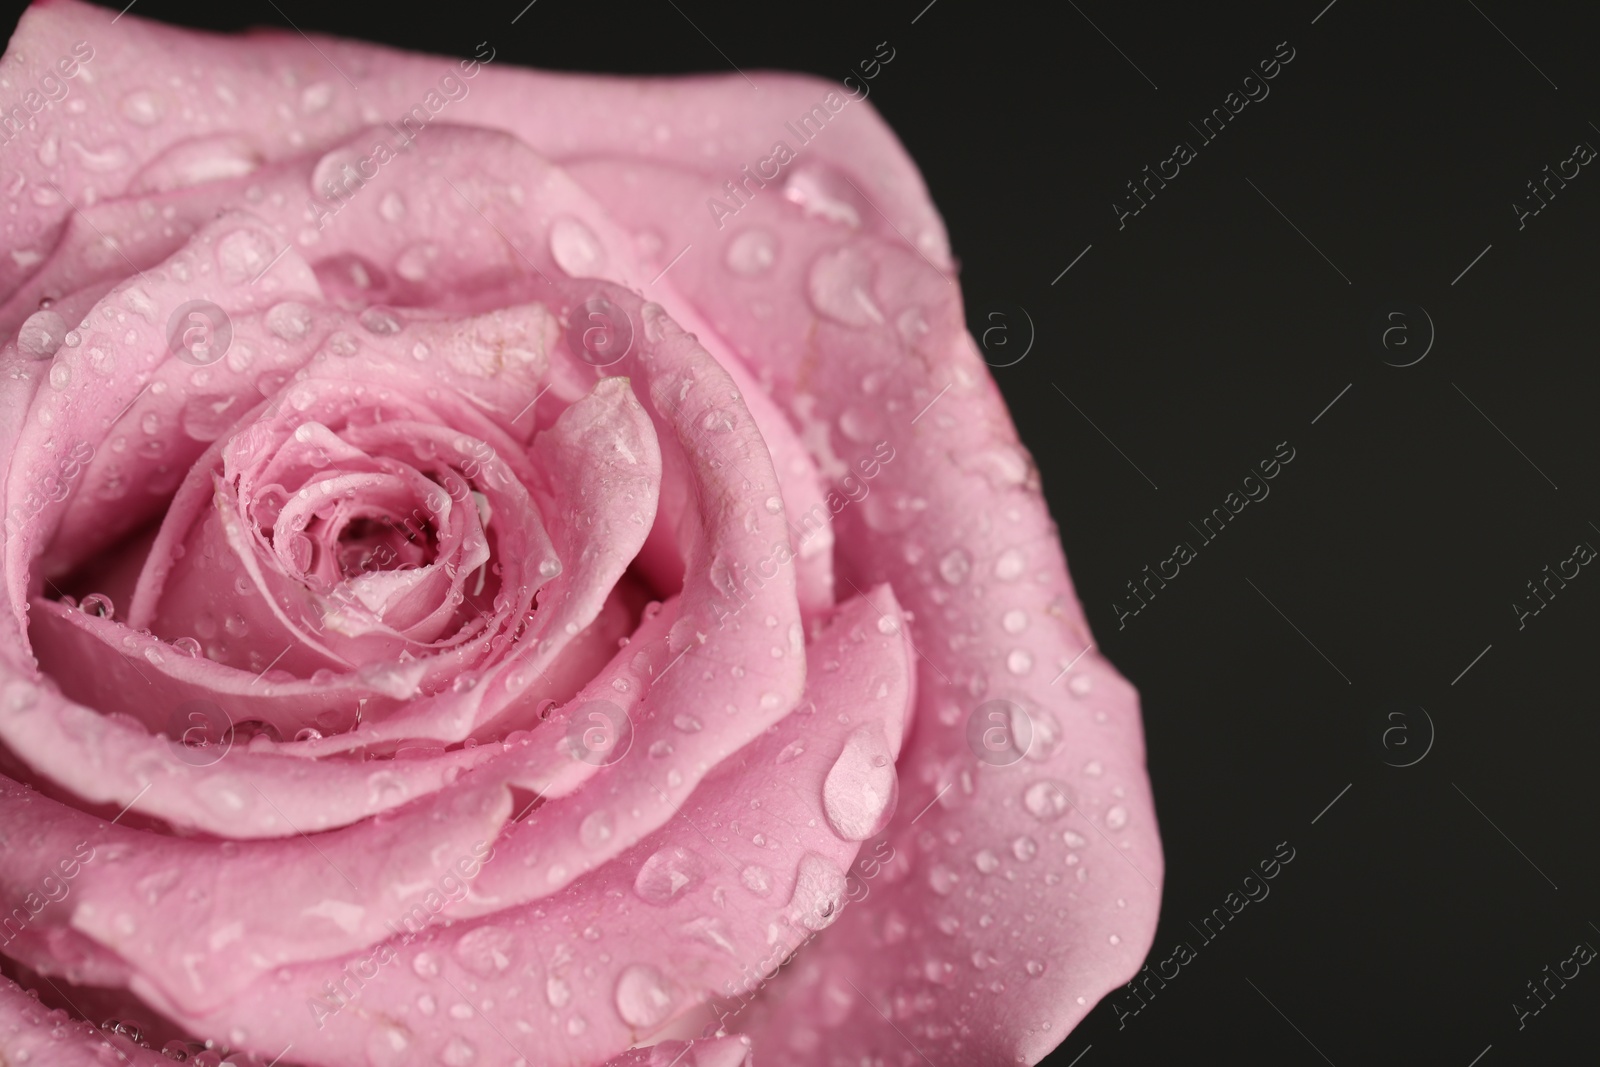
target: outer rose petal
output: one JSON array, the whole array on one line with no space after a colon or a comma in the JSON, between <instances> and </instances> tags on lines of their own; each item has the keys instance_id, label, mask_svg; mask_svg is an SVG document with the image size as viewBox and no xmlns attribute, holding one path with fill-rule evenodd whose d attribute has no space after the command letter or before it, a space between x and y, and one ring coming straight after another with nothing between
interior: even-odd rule
<instances>
[{"instance_id":1,"label":"outer rose petal","mask_svg":"<svg viewBox=\"0 0 1600 1067\"><path fill-rule=\"evenodd\" d=\"M109 36L103 10L69 0L57 0L25 11L9 51L25 56L17 76L34 83L81 39L92 42L91 81L79 77L71 88L91 101L85 118L55 114L16 137L13 158L29 188L51 180L76 205L126 191L140 174L144 188L180 187L249 173L263 163L333 143L370 120L363 115L401 116L417 103L417 87L471 71L467 96L449 104L442 121L503 129L559 159L644 153L651 159L706 167L719 177L707 182L703 197L720 194L723 182L771 154L774 133L839 87L822 79L763 71L758 92L735 75L650 79L548 73L409 54L351 41L264 32L242 40L186 31L127 15ZM888 214L882 220L864 204L852 205L864 225L897 241L896 230L941 265L949 263L945 234L915 168L872 108L851 104L834 117L813 150L817 159L843 166L867 199ZM39 203L25 197L16 237L18 255L0 263L0 292L9 292L49 247L71 208L59 198ZM173 71L210 86L220 105L179 116L182 89L150 85L150 69ZM92 163L69 145L74 139L89 153L101 147L97 116L132 114L117 129L118 152L96 152ZM50 133L63 139L59 166L40 161L39 145ZM358 83L359 94L327 74L330 60ZM282 71L290 71L304 94L285 93Z\"/></svg>"},{"instance_id":2,"label":"outer rose petal","mask_svg":"<svg viewBox=\"0 0 1600 1067\"><path fill-rule=\"evenodd\" d=\"M888 868L869 902L807 955L807 969L781 981L763 1011L740 1025L757 1040L814 1056L901 1055L906 1042L873 1011L852 1011L845 1025L817 1027L832 987L800 982L798 975L847 974L876 1005L887 1009L891 998L932 998L933 1011L901 1026L929 1056L980 1062L1038 1061L1104 994L1137 970L1154 934L1162 866L1134 691L1093 651L1030 460L965 329L956 287L914 253L805 214L777 198L755 198L721 237L690 210L704 176L647 163L595 163L576 173L624 221L658 228L670 246L709 241L714 255L680 261L672 278L739 353L769 375L824 472L874 470L866 497L838 515L840 569L847 582L890 582L917 619L921 692L916 734L900 764L913 813L941 797L913 830L900 818L889 839L912 863ZM1030 715L1034 733L1029 758L1005 767L980 763L967 743L968 720L987 699L1009 699ZM774 252L770 269L752 279L726 267L733 241L765 233ZM1037 910L1028 949L1003 934L1020 913ZM941 928L960 931L938 952L905 932ZM888 441L894 458L884 462L869 442ZM770 301L771 312L755 314L755 300Z\"/></svg>"}]
</instances>

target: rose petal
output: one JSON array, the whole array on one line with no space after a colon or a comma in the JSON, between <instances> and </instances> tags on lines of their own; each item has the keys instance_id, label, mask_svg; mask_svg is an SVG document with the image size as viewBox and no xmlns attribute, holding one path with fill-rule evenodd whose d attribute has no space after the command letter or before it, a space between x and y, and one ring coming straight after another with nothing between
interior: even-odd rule
<instances>
[{"instance_id":1,"label":"rose petal","mask_svg":"<svg viewBox=\"0 0 1600 1067\"><path fill-rule=\"evenodd\" d=\"M374 967L362 957L288 967L269 979L269 995L243 994L229 1007L205 1016L178 1011L135 978L135 988L197 1032L224 1032L239 1026L257 1051L291 1042L331 1064L372 1053L380 1064L475 1051L487 1063L520 1057L557 1067L602 1061L713 996L728 998L712 1012L725 1012L772 967L840 916L849 868L860 846L829 829L827 777L855 734L879 730L891 766L912 698L911 650L904 627L879 625L901 615L890 591L882 588L842 606L810 651L818 661L840 666L813 674L805 705L717 768L682 806L681 815L613 862L536 908L506 908L485 921L430 927L389 947L388 959ZM416 1006L448 1009L449 1022L416 1019ZM548 1010L525 1003L541 977ZM498 850L484 877L513 857ZM890 798L855 797L849 802L887 805Z\"/></svg>"}]
</instances>

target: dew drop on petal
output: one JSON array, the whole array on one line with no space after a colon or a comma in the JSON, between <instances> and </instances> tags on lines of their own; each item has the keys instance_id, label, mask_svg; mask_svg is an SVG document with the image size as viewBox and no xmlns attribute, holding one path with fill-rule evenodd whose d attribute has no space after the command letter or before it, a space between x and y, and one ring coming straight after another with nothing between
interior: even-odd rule
<instances>
[{"instance_id":1,"label":"dew drop on petal","mask_svg":"<svg viewBox=\"0 0 1600 1067\"><path fill-rule=\"evenodd\" d=\"M726 264L733 273L745 277L756 277L770 270L777 257L777 241L766 229L754 228L739 233L728 244L725 259Z\"/></svg>"},{"instance_id":2,"label":"dew drop on petal","mask_svg":"<svg viewBox=\"0 0 1600 1067\"><path fill-rule=\"evenodd\" d=\"M286 341L299 341L309 333L312 325L311 311L303 304L291 301L277 304L268 311L265 317L266 327L276 336Z\"/></svg>"},{"instance_id":3,"label":"dew drop on petal","mask_svg":"<svg viewBox=\"0 0 1600 1067\"><path fill-rule=\"evenodd\" d=\"M505 971L511 966L516 953L517 939L511 931L500 926L489 925L476 928L463 935L457 943L453 953L457 961L470 972L483 977L489 977Z\"/></svg>"},{"instance_id":4,"label":"dew drop on petal","mask_svg":"<svg viewBox=\"0 0 1600 1067\"><path fill-rule=\"evenodd\" d=\"M660 971L649 964L635 963L625 968L619 976L615 991L615 1001L618 1014L625 1023L639 1031L649 1030L666 1020L671 1011L675 999L672 989Z\"/></svg>"},{"instance_id":5,"label":"dew drop on petal","mask_svg":"<svg viewBox=\"0 0 1600 1067\"><path fill-rule=\"evenodd\" d=\"M613 820L610 811L602 809L593 812L583 819L579 826L578 833L580 842L587 848L598 848L613 836Z\"/></svg>"},{"instance_id":6,"label":"dew drop on petal","mask_svg":"<svg viewBox=\"0 0 1600 1067\"><path fill-rule=\"evenodd\" d=\"M957 548L952 550L940 559L938 566L939 572L944 581L952 585L958 585L965 580L971 569L971 556L963 549Z\"/></svg>"},{"instance_id":7,"label":"dew drop on petal","mask_svg":"<svg viewBox=\"0 0 1600 1067\"><path fill-rule=\"evenodd\" d=\"M571 277L588 277L597 275L604 268L605 258L604 251L599 241L587 225L569 216L560 216L551 226L549 238L550 253L559 267Z\"/></svg>"},{"instance_id":8,"label":"dew drop on petal","mask_svg":"<svg viewBox=\"0 0 1600 1067\"><path fill-rule=\"evenodd\" d=\"M741 883L753 894L759 897L765 897L769 895L773 886L772 873L763 867L758 865L748 865L740 873Z\"/></svg>"},{"instance_id":9,"label":"dew drop on petal","mask_svg":"<svg viewBox=\"0 0 1600 1067\"><path fill-rule=\"evenodd\" d=\"M683 893L692 890L705 877L705 865L697 853L683 847L668 847L659 850L650 856L641 867L634 883L635 893L647 903L658 906L665 906Z\"/></svg>"},{"instance_id":10,"label":"dew drop on petal","mask_svg":"<svg viewBox=\"0 0 1600 1067\"><path fill-rule=\"evenodd\" d=\"M811 304L819 314L848 326L861 327L884 323L885 318L872 296L874 265L862 252L850 246L845 246L822 255L814 262L808 276L807 291Z\"/></svg>"},{"instance_id":11,"label":"dew drop on petal","mask_svg":"<svg viewBox=\"0 0 1600 1067\"><path fill-rule=\"evenodd\" d=\"M799 861L796 884L789 903L788 918L807 929L817 931L824 929L837 919L842 909L847 888L845 874L831 861L816 852L806 852Z\"/></svg>"},{"instance_id":12,"label":"dew drop on petal","mask_svg":"<svg viewBox=\"0 0 1600 1067\"><path fill-rule=\"evenodd\" d=\"M26 357L33 359L47 359L53 357L63 343L67 332L67 325L61 316L54 311L46 309L34 313L23 322L17 341L18 351Z\"/></svg>"},{"instance_id":13,"label":"dew drop on petal","mask_svg":"<svg viewBox=\"0 0 1600 1067\"><path fill-rule=\"evenodd\" d=\"M831 827L842 839L862 842L880 832L892 817L898 792L898 781L892 755L879 725L875 723L860 726L846 738L843 750L829 771L823 783L824 812Z\"/></svg>"},{"instance_id":14,"label":"dew drop on petal","mask_svg":"<svg viewBox=\"0 0 1600 1067\"><path fill-rule=\"evenodd\" d=\"M1041 821L1051 821L1060 817L1069 809L1069 798L1064 784L1048 780L1040 780L1028 786L1023 795L1023 803L1026 810Z\"/></svg>"}]
</instances>

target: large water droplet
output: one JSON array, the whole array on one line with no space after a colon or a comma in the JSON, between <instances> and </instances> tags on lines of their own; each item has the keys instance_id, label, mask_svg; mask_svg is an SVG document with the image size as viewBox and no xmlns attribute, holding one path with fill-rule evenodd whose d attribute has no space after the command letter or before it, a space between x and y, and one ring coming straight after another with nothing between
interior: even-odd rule
<instances>
[{"instance_id":1,"label":"large water droplet","mask_svg":"<svg viewBox=\"0 0 1600 1067\"><path fill-rule=\"evenodd\" d=\"M829 771L823 784L824 811L830 826L842 839L854 841L865 840L880 832L892 816L897 795L897 779L893 758L879 724L873 723L856 728L846 739L843 750Z\"/></svg>"},{"instance_id":2,"label":"large water droplet","mask_svg":"<svg viewBox=\"0 0 1600 1067\"><path fill-rule=\"evenodd\" d=\"M470 1067L476 1060L476 1050L474 1046L462 1037L457 1036L451 1038L442 1049L440 1055L440 1062L447 1067Z\"/></svg>"},{"instance_id":3,"label":"large water droplet","mask_svg":"<svg viewBox=\"0 0 1600 1067\"><path fill-rule=\"evenodd\" d=\"M597 275L604 267L605 258L603 249L595 235L584 223L568 216L562 216L554 221L551 227L549 239L551 254L560 268L571 277L588 277Z\"/></svg>"},{"instance_id":4,"label":"large water droplet","mask_svg":"<svg viewBox=\"0 0 1600 1067\"><path fill-rule=\"evenodd\" d=\"M813 306L819 314L850 326L864 327L886 321L871 294L874 271L873 263L856 248L845 246L819 256L812 266L808 279L808 295Z\"/></svg>"},{"instance_id":5,"label":"large water droplet","mask_svg":"<svg viewBox=\"0 0 1600 1067\"><path fill-rule=\"evenodd\" d=\"M846 880L844 873L826 857L814 852L806 852L799 861L796 884L789 903L788 914L791 920L812 931L819 931L830 925L838 918L845 900Z\"/></svg>"},{"instance_id":6,"label":"large water droplet","mask_svg":"<svg viewBox=\"0 0 1600 1067\"><path fill-rule=\"evenodd\" d=\"M760 865L751 865L745 867L740 873L741 883L753 894L759 897L765 897L769 895L772 889L772 876L770 871Z\"/></svg>"},{"instance_id":7,"label":"large water droplet","mask_svg":"<svg viewBox=\"0 0 1600 1067\"><path fill-rule=\"evenodd\" d=\"M63 344L67 330L67 325L61 316L53 310L46 309L34 313L25 320L20 329L17 344L20 354L33 359L51 359Z\"/></svg>"},{"instance_id":8,"label":"large water droplet","mask_svg":"<svg viewBox=\"0 0 1600 1067\"><path fill-rule=\"evenodd\" d=\"M587 848L598 848L613 836L613 820L610 811L602 809L593 812L584 818L579 826L578 833L580 842Z\"/></svg>"},{"instance_id":9,"label":"large water droplet","mask_svg":"<svg viewBox=\"0 0 1600 1067\"><path fill-rule=\"evenodd\" d=\"M660 850L649 857L639 870L634 885L635 893L646 902L658 906L665 906L681 894L690 890L704 878L705 865L696 853L681 847L668 847Z\"/></svg>"},{"instance_id":10,"label":"large water droplet","mask_svg":"<svg viewBox=\"0 0 1600 1067\"><path fill-rule=\"evenodd\" d=\"M766 273L775 262L777 253L777 242L771 233L764 229L757 228L744 231L733 238L728 245L725 258L726 265L733 273L746 277L755 277Z\"/></svg>"},{"instance_id":11,"label":"large water droplet","mask_svg":"<svg viewBox=\"0 0 1600 1067\"><path fill-rule=\"evenodd\" d=\"M240 412L236 408L237 396L222 395L195 396L185 404L180 416L182 432L197 441L210 442L220 436L235 420Z\"/></svg>"},{"instance_id":12,"label":"large water droplet","mask_svg":"<svg viewBox=\"0 0 1600 1067\"><path fill-rule=\"evenodd\" d=\"M280 250L276 243L259 229L245 228L233 232L223 237L216 245L216 258L224 282L236 285L254 280L271 264Z\"/></svg>"},{"instance_id":13,"label":"large water droplet","mask_svg":"<svg viewBox=\"0 0 1600 1067\"><path fill-rule=\"evenodd\" d=\"M312 325L312 317L310 309L303 304L291 301L277 304L268 311L265 317L265 323L272 333L283 340L292 342L302 340L309 332Z\"/></svg>"},{"instance_id":14,"label":"large water droplet","mask_svg":"<svg viewBox=\"0 0 1600 1067\"><path fill-rule=\"evenodd\" d=\"M941 576L948 584L957 585L964 581L971 569L971 557L964 549L955 548L940 559L938 567Z\"/></svg>"},{"instance_id":15,"label":"large water droplet","mask_svg":"<svg viewBox=\"0 0 1600 1067\"><path fill-rule=\"evenodd\" d=\"M648 964L632 964L624 969L619 976L615 992L616 1008L621 1019L638 1032L652 1029L667 1019L671 1011L675 998L672 988L658 969Z\"/></svg>"},{"instance_id":16,"label":"large water droplet","mask_svg":"<svg viewBox=\"0 0 1600 1067\"><path fill-rule=\"evenodd\" d=\"M454 950L455 958L469 971L482 977L490 977L508 969L513 961L516 947L516 939L513 933L505 928L491 925L477 928L463 935L457 943Z\"/></svg>"},{"instance_id":17,"label":"large water droplet","mask_svg":"<svg viewBox=\"0 0 1600 1067\"><path fill-rule=\"evenodd\" d=\"M1064 784L1050 780L1040 780L1027 787L1023 795L1024 806L1029 813L1042 821L1051 821L1060 817L1068 810L1070 806L1067 788Z\"/></svg>"},{"instance_id":18,"label":"large water droplet","mask_svg":"<svg viewBox=\"0 0 1600 1067\"><path fill-rule=\"evenodd\" d=\"M784 197L797 205L808 215L816 216L854 228L859 228L862 216L859 203L861 196L839 172L824 164L805 164L793 170L785 182Z\"/></svg>"},{"instance_id":19,"label":"large water droplet","mask_svg":"<svg viewBox=\"0 0 1600 1067\"><path fill-rule=\"evenodd\" d=\"M433 263L439 256L439 247L429 242L422 242L406 248L396 260L394 267L395 273L405 280L419 283L427 279Z\"/></svg>"}]
</instances>

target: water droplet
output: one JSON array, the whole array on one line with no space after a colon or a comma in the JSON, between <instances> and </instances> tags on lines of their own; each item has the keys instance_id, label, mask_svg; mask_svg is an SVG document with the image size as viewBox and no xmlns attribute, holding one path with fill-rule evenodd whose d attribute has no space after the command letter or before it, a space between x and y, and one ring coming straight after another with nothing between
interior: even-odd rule
<instances>
[{"instance_id":1,"label":"water droplet","mask_svg":"<svg viewBox=\"0 0 1600 1067\"><path fill-rule=\"evenodd\" d=\"M208 442L215 440L234 422L240 412L234 408L239 397L230 395L193 396L185 405L180 416L181 428L186 435L197 441Z\"/></svg>"},{"instance_id":2,"label":"water droplet","mask_svg":"<svg viewBox=\"0 0 1600 1067\"><path fill-rule=\"evenodd\" d=\"M412 960L412 968L417 975L424 978L436 977L440 972L438 959L428 952L419 952Z\"/></svg>"},{"instance_id":3,"label":"water droplet","mask_svg":"<svg viewBox=\"0 0 1600 1067\"><path fill-rule=\"evenodd\" d=\"M777 243L772 234L763 229L756 228L744 231L733 238L728 244L725 261L729 269L736 274L746 277L755 277L769 271L776 259Z\"/></svg>"},{"instance_id":4,"label":"water droplet","mask_svg":"<svg viewBox=\"0 0 1600 1067\"><path fill-rule=\"evenodd\" d=\"M1087 839L1083 836L1071 830L1063 831L1063 842L1070 848L1080 848L1087 844Z\"/></svg>"},{"instance_id":5,"label":"water droplet","mask_svg":"<svg viewBox=\"0 0 1600 1067\"><path fill-rule=\"evenodd\" d=\"M357 353L362 345L359 338L353 334L342 330L331 332L324 343L321 350L323 354L339 358L347 358Z\"/></svg>"},{"instance_id":6,"label":"water droplet","mask_svg":"<svg viewBox=\"0 0 1600 1067\"><path fill-rule=\"evenodd\" d=\"M98 593L91 593L83 598L79 605L79 610L90 615L110 620L114 614L114 606L109 597Z\"/></svg>"},{"instance_id":7,"label":"water droplet","mask_svg":"<svg viewBox=\"0 0 1600 1067\"><path fill-rule=\"evenodd\" d=\"M971 557L964 549L956 548L947 553L939 562L938 567L941 576L948 584L957 585L964 581L971 569Z\"/></svg>"},{"instance_id":8,"label":"water droplet","mask_svg":"<svg viewBox=\"0 0 1600 1067\"><path fill-rule=\"evenodd\" d=\"M751 865L743 868L740 874L741 883L753 894L759 897L765 897L770 894L773 884L771 872L759 865Z\"/></svg>"},{"instance_id":9,"label":"water droplet","mask_svg":"<svg viewBox=\"0 0 1600 1067\"><path fill-rule=\"evenodd\" d=\"M403 326L399 318L388 309L380 306L371 306L362 311L359 317L360 324L370 332L377 335L390 335L400 332Z\"/></svg>"},{"instance_id":10,"label":"water droplet","mask_svg":"<svg viewBox=\"0 0 1600 1067\"><path fill-rule=\"evenodd\" d=\"M284 302L276 305L267 312L265 320L268 329L275 335L283 340L292 342L301 340L310 332L312 324L312 315L310 309L303 304L295 302Z\"/></svg>"},{"instance_id":11,"label":"water droplet","mask_svg":"<svg viewBox=\"0 0 1600 1067\"><path fill-rule=\"evenodd\" d=\"M673 718L673 726L684 733L697 733L704 727L701 721L693 716L686 714L679 714Z\"/></svg>"},{"instance_id":12,"label":"water droplet","mask_svg":"<svg viewBox=\"0 0 1600 1067\"><path fill-rule=\"evenodd\" d=\"M781 764L789 762L797 758L804 753L805 749L801 742L796 741L789 744L780 751L776 758L776 763Z\"/></svg>"},{"instance_id":13,"label":"water droplet","mask_svg":"<svg viewBox=\"0 0 1600 1067\"><path fill-rule=\"evenodd\" d=\"M863 841L880 832L892 817L897 797L898 783L892 756L879 725L874 723L859 727L846 738L843 750L829 771L823 784L824 813L832 829L844 840Z\"/></svg>"},{"instance_id":14,"label":"water droplet","mask_svg":"<svg viewBox=\"0 0 1600 1067\"><path fill-rule=\"evenodd\" d=\"M51 310L41 310L28 317L21 326L16 344L21 354L31 359L47 359L53 357L63 343L68 326L59 314Z\"/></svg>"},{"instance_id":15,"label":"water droplet","mask_svg":"<svg viewBox=\"0 0 1600 1067\"><path fill-rule=\"evenodd\" d=\"M1027 650L1019 648L1013 650L1008 654L1006 662L1007 668L1012 674L1024 675L1030 672L1033 666L1033 657Z\"/></svg>"},{"instance_id":16,"label":"water droplet","mask_svg":"<svg viewBox=\"0 0 1600 1067\"><path fill-rule=\"evenodd\" d=\"M1026 613L1019 609L1013 609L1005 613L1002 619L1002 626L1007 633L1014 634L1020 633L1027 627L1028 621Z\"/></svg>"},{"instance_id":17,"label":"water droplet","mask_svg":"<svg viewBox=\"0 0 1600 1067\"><path fill-rule=\"evenodd\" d=\"M1038 846L1033 838L1026 836L1020 836L1013 841L1012 846L1013 855L1020 861L1026 862L1032 860L1037 853Z\"/></svg>"},{"instance_id":18,"label":"water droplet","mask_svg":"<svg viewBox=\"0 0 1600 1067\"><path fill-rule=\"evenodd\" d=\"M796 884L789 903L788 914L791 920L812 931L823 930L835 921L842 910L846 889L846 876L829 860L816 852L806 852L799 862Z\"/></svg>"},{"instance_id":19,"label":"water droplet","mask_svg":"<svg viewBox=\"0 0 1600 1067\"><path fill-rule=\"evenodd\" d=\"M997 870L1000 865L1000 860L993 852L987 849L982 849L974 857L974 864L981 873L990 874Z\"/></svg>"},{"instance_id":20,"label":"water droplet","mask_svg":"<svg viewBox=\"0 0 1600 1067\"><path fill-rule=\"evenodd\" d=\"M812 266L808 279L808 295L815 310L822 315L849 326L864 327L885 322L882 311L876 305L871 294L874 271L873 263L862 253L853 247L846 246L819 256Z\"/></svg>"},{"instance_id":21,"label":"water droplet","mask_svg":"<svg viewBox=\"0 0 1600 1067\"><path fill-rule=\"evenodd\" d=\"M613 836L613 820L609 811L602 809L593 812L584 818L579 826L578 833L580 842L587 848L598 848Z\"/></svg>"},{"instance_id":22,"label":"water droplet","mask_svg":"<svg viewBox=\"0 0 1600 1067\"><path fill-rule=\"evenodd\" d=\"M806 164L794 169L785 182L784 197L799 206L807 215L820 217L853 228L860 228L862 213L858 204L860 197L843 176L826 165Z\"/></svg>"},{"instance_id":23,"label":"water droplet","mask_svg":"<svg viewBox=\"0 0 1600 1067\"><path fill-rule=\"evenodd\" d=\"M154 126L165 116L165 104L160 96L150 90L137 90L123 97L119 105L119 110L123 117L136 125L146 127Z\"/></svg>"},{"instance_id":24,"label":"water droplet","mask_svg":"<svg viewBox=\"0 0 1600 1067\"><path fill-rule=\"evenodd\" d=\"M959 880L959 876L953 869L943 864L936 864L929 870L929 884L935 893L942 896L950 895Z\"/></svg>"},{"instance_id":25,"label":"water droplet","mask_svg":"<svg viewBox=\"0 0 1600 1067\"><path fill-rule=\"evenodd\" d=\"M245 228L227 234L216 245L215 255L223 280L229 284L238 285L255 279L270 265L280 250L275 242L259 229Z\"/></svg>"},{"instance_id":26,"label":"water droplet","mask_svg":"<svg viewBox=\"0 0 1600 1067\"><path fill-rule=\"evenodd\" d=\"M303 112L310 114L325 110L331 103L335 94L335 88L331 83L324 81L319 81L305 87L301 93L301 108Z\"/></svg>"},{"instance_id":27,"label":"water droplet","mask_svg":"<svg viewBox=\"0 0 1600 1067\"><path fill-rule=\"evenodd\" d=\"M63 391L70 383L72 376L71 368L65 362L57 362L50 368L49 381L51 387Z\"/></svg>"},{"instance_id":28,"label":"water droplet","mask_svg":"<svg viewBox=\"0 0 1600 1067\"><path fill-rule=\"evenodd\" d=\"M387 221L394 222L404 217L406 210L405 201L399 193L391 191L386 193L379 203L379 213Z\"/></svg>"},{"instance_id":29,"label":"water droplet","mask_svg":"<svg viewBox=\"0 0 1600 1067\"><path fill-rule=\"evenodd\" d=\"M440 1054L440 1062L447 1067L470 1067L476 1061L476 1051L473 1045L461 1037L457 1036L451 1038L444 1046Z\"/></svg>"},{"instance_id":30,"label":"water droplet","mask_svg":"<svg viewBox=\"0 0 1600 1067\"><path fill-rule=\"evenodd\" d=\"M558 1008L564 1007L571 1000L571 990L567 983L560 977L552 976L546 980L546 995L548 1003L553 1007Z\"/></svg>"},{"instance_id":31,"label":"water droplet","mask_svg":"<svg viewBox=\"0 0 1600 1067\"><path fill-rule=\"evenodd\" d=\"M201 644L196 638L188 636L178 638L171 642L174 647L190 657L198 657L201 653Z\"/></svg>"},{"instance_id":32,"label":"water droplet","mask_svg":"<svg viewBox=\"0 0 1600 1067\"><path fill-rule=\"evenodd\" d=\"M1009 549L1000 555L996 561L994 568L994 575L1002 581L1012 581L1019 577L1023 572L1025 565L1025 560L1022 552L1016 549Z\"/></svg>"},{"instance_id":33,"label":"water droplet","mask_svg":"<svg viewBox=\"0 0 1600 1067\"><path fill-rule=\"evenodd\" d=\"M1106 813L1104 822L1107 827L1114 830L1123 828L1126 824L1128 819L1128 814L1125 807L1118 805L1110 808Z\"/></svg>"},{"instance_id":34,"label":"water droplet","mask_svg":"<svg viewBox=\"0 0 1600 1067\"><path fill-rule=\"evenodd\" d=\"M640 869L634 883L635 893L647 903L664 907L681 894L690 890L704 878L705 865L697 853L681 847L668 847L657 851L647 859Z\"/></svg>"},{"instance_id":35,"label":"water droplet","mask_svg":"<svg viewBox=\"0 0 1600 1067\"><path fill-rule=\"evenodd\" d=\"M592 231L583 223L569 216L563 216L556 219L550 229L549 242L551 255L562 270L572 277L586 277L595 276L603 269L605 259L604 250Z\"/></svg>"},{"instance_id":36,"label":"water droplet","mask_svg":"<svg viewBox=\"0 0 1600 1067\"><path fill-rule=\"evenodd\" d=\"M515 956L517 941L513 933L505 928L488 925L473 930L463 935L455 946L454 956L467 970L482 977L489 977L507 970L511 965Z\"/></svg>"},{"instance_id":37,"label":"water droplet","mask_svg":"<svg viewBox=\"0 0 1600 1067\"><path fill-rule=\"evenodd\" d=\"M637 1031L650 1030L666 1020L671 1011L675 996L665 977L655 967L637 962L625 968L619 976L615 992L616 1009L622 1020Z\"/></svg>"},{"instance_id":38,"label":"water droplet","mask_svg":"<svg viewBox=\"0 0 1600 1067\"><path fill-rule=\"evenodd\" d=\"M1040 780L1027 787L1023 795L1023 804L1028 812L1042 821L1051 821L1063 815L1070 806L1067 788L1064 784L1049 780Z\"/></svg>"},{"instance_id":39,"label":"water droplet","mask_svg":"<svg viewBox=\"0 0 1600 1067\"><path fill-rule=\"evenodd\" d=\"M441 253L437 246L429 242L422 242L410 246L402 252L396 260L394 267L395 273L405 280L416 283L422 282L428 278L433 263Z\"/></svg>"},{"instance_id":40,"label":"water droplet","mask_svg":"<svg viewBox=\"0 0 1600 1067\"><path fill-rule=\"evenodd\" d=\"M1036 978L1044 974L1046 967L1044 963L1034 960L1028 960L1025 965L1026 972L1032 977Z\"/></svg>"}]
</instances>

